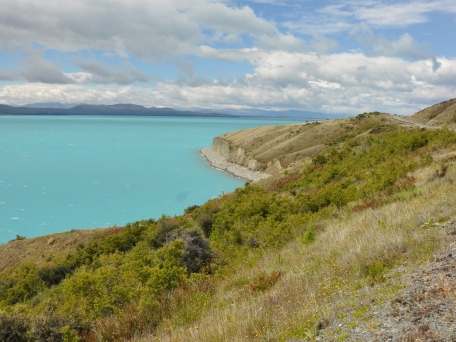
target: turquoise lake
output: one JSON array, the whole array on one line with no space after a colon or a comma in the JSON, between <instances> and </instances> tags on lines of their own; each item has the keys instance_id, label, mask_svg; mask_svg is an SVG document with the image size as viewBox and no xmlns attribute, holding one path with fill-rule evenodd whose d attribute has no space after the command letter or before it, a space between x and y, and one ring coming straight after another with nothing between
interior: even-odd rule
<instances>
[{"instance_id":1,"label":"turquoise lake","mask_svg":"<svg viewBox=\"0 0 456 342\"><path fill-rule=\"evenodd\" d=\"M172 216L182 214L185 208L191 205L200 204L213 197L242 186L245 181L211 168L198 152L200 148L210 146L213 138L223 133L252 127L292 123L299 121L283 119L132 117L46 116L0 116L0 244L20 236L31 237L69 230L120 225L143 219L158 218L163 214Z\"/></svg>"}]
</instances>

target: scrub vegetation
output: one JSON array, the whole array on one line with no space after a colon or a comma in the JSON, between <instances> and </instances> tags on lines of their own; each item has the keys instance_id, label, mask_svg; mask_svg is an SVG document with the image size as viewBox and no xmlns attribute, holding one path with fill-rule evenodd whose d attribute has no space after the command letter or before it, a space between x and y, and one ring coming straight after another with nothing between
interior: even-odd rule
<instances>
[{"instance_id":1,"label":"scrub vegetation","mask_svg":"<svg viewBox=\"0 0 456 342\"><path fill-rule=\"evenodd\" d=\"M456 216L454 184L456 177L456 133L447 129L432 130L403 127L371 119L379 113L359 115L354 121L369 121L369 130L355 134L348 129L315 155L295 164L280 174L255 184L250 184L198 206L188 207L182 216L145 220L88 235L81 243L57 250L63 236L55 235L55 241L47 240L52 253L37 259L16 260L3 266L0 275L0 341L278 341L313 340L319 331L327 326L333 317L343 317L345 308L353 308L359 321L366 318L367 307L356 307L358 296L369 296L368 288L379 285L381 289L372 300L372 305L393 295L398 288L389 285L388 271L405 261L411 266L424 261L443 243L444 232L436 225ZM343 340L350 336L346 330L333 338ZM4 248L32 240L26 239L0 246Z\"/></svg>"}]
</instances>

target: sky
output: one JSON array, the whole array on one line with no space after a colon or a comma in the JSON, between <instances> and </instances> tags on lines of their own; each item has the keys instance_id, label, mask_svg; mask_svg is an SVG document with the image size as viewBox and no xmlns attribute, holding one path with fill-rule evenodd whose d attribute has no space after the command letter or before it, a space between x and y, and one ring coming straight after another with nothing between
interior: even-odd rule
<instances>
[{"instance_id":1,"label":"sky","mask_svg":"<svg viewBox=\"0 0 456 342\"><path fill-rule=\"evenodd\" d=\"M374 0L297 0L4 0L0 0L0 103L16 105L47 102L104 104L131 103L151 107L230 109L300 110L333 114L354 114L376 111L408 115L433 104L456 97L456 0L414 0L408 1Z\"/></svg>"}]
</instances>

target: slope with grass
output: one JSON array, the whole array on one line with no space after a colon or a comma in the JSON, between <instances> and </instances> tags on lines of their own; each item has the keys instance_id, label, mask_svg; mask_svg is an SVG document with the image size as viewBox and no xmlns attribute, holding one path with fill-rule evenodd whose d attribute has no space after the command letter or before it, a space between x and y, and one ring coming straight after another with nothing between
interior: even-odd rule
<instances>
[{"instance_id":1,"label":"slope with grass","mask_svg":"<svg viewBox=\"0 0 456 342\"><path fill-rule=\"evenodd\" d=\"M389 126L395 126L400 124L389 115L378 113L360 115L354 118L297 124L261 127L228 133L215 138L212 145L212 149L224 156L228 162L235 163L255 171L261 171L273 174L281 171L299 161L311 158L327 147L370 131L372 129L384 129Z\"/></svg>"},{"instance_id":2,"label":"slope with grass","mask_svg":"<svg viewBox=\"0 0 456 342\"><path fill-rule=\"evenodd\" d=\"M255 184L250 184L198 206L187 207L184 215L132 223L110 234L95 236L71 250L61 250L48 260L44 255L40 262L29 260L14 264L0 272L0 340L11 341L242 341L290 341L326 338L330 340L349 340L357 324L376 330L379 325L367 312L396 297L403 285L394 274L397 267L413 267L428 260L448 239L441 224L456 217L454 184L456 180L456 132L447 129L431 130L403 127L394 120L378 113L361 115L356 118L333 122L334 136L322 136L320 152L289 164L287 169ZM347 326L334 326L334 322L349 316ZM308 125L315 130L323 123ZM25 244L26 239L13 244ZM353 128L344 128L350 122Z\"/></svg>"},{"instance_id":3,"label":"slope with grass","mask_svg":"<svg viewBox=\"0 0 456 342\"><path fill-rule=\"evenodd\" d=\"M409 121L421 124L432 126L440 126L438 127L446 126L455 130L456 126L456 99L452 99L437 104L428 108L426 108L414 114L407 118Z\"/></svg>"}]
</instances>

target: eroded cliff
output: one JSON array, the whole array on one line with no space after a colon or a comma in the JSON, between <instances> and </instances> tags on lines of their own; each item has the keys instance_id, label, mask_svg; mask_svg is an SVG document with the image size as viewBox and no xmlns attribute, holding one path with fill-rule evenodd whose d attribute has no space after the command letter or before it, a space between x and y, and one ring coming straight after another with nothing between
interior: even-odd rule
<instances>
[{"instance_id":1,"label":"eroded cliff","mask_svg":"<svg viewBox=\"0 0 456 342\"><path fill-rule=\"evenodd\" d=\"M368 132L375 125L382 124L386 130L388 126L399 124L389 114L373 113L369 114L362 114L356 117L343 119L275 126L267 126L227 133L215 138L211 147L229 162L243 166L253 171L258 171L273 174L280 172L297 162L312 158L329 145L335 145L349 138Z\"/></svg>"}]
</instances>

